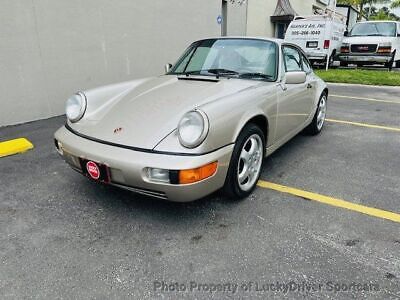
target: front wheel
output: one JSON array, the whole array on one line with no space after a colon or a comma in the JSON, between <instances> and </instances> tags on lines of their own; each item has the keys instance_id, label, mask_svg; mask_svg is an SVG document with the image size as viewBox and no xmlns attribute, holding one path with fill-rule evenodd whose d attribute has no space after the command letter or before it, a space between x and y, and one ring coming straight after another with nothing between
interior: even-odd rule
<instances>
[{"instance_id":1,"label":"front wheel","mask_svg":"<svg viewBox=\"0 0 400 300\"><path fill-rule=\"evenodd\" d=\"M389 71L392 71L395 57L395 53L393 53L392 58L389 62L385 63L385 67L389 69Z\"/></svg>"},{"instance_id":2,"label":"front wheel","mask_svg":"<svg viewBox=\"0 0 400 300\"><path fill-rule=\"evenodd\" d=\"M322 130L325 123L327 108L327 94L323 93L319 101L317 110L311 123L307 128L306 126L305 132L311 135L315 135L319 134Z\"/></svg>"},{"instance_id":3,"label":"front wheel","mask_svg":"<svg viewBox=\"0 0 400 300\"><path fill-rule=\"evenodd\" d=\"M255 188L261 173L261 170L265 152L265 137L263 132L256 124L248 124L242 130L238 138L233 151L224 186L224 192L229 198L240 199L247 197Z\"/></svg>"}]
</instances>

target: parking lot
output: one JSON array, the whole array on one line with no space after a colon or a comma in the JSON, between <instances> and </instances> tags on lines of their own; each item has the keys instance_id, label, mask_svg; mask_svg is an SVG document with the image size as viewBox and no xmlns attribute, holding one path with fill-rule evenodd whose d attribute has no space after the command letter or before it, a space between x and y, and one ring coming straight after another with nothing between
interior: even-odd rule
<instances>
[{"instance_id":1,"label":"parking lot","mask_svg":"<svg viewBox=\"0 0 400 300\"><path fill-rule=\"evenodd\" d=\"M60 158L53 147L53 132L64 123L64 116L0 129L0 138L5 140L25 136L36 146L32 151L0 159L0 295L4 298L87 298L182 299L189 298L240 299L290 298L299 297L330 299L366 298L373 299L400 299L400 154L400 89L337 85L330 85L328 121L321 135L314 137L299 135L266 160L258 189L247 199L234 203L217 194L193 203L179 204L160 201L91 182L72 170ZM271 183L284 186L284 192L273 189ZM300 190L306 194L295 195Z\"/></svg>"}]
</instances>

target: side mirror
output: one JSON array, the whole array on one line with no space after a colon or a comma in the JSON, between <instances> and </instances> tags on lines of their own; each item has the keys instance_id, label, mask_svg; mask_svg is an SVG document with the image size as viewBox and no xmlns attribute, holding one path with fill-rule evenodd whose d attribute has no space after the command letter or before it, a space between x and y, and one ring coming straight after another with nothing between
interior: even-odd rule
<instances>
[{"instance_id":1,"label":"side mirror","mask_svg":"<svg viewBox=\"0 0 400 300\"><path fill-rule=\"evenodd\" d=\"M302 84L306 82L306 73L302 71L298 71L300 72L287 72L286 75L286 84Z\"/></svg>"},{"instance_id":2,"label":"side mirror","mask_svg":"<svg viewBox=\"0 0 400 300\"><path fill-rule=\"evenodd\" d=\"M349 32L347 31L348 30L344 31L344 36L347 37L349 36Z\"/></svg>"},{"instance_id":3,"label":"side mirror","mask_svg":"<svg viewBox=\"0 0 400 300\"><path fill-rule=\"evenodd\" d=\"M165 73L169 73L170 69L172 68L172 64L169 63L165 65Z\"/></svg>"}]
</instances>

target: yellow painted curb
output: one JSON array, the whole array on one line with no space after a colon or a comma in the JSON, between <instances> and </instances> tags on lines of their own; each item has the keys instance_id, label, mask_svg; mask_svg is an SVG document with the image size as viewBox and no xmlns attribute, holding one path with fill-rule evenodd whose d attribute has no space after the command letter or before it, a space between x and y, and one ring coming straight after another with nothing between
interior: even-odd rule
<instances>
[{"instance_id":1,"label":"yellow painted curb","mask_svg":"<svg viewBox=\"0 0 400 300\"><path fill-rule=\"evenodd\" d=\"M28 140L24 138L17 138L19 139L15 139L3 142L0 142L0 157L3 157L16 154L18 153L22 153L34 148L33 144Z\"/></svg>"}]
</instances>

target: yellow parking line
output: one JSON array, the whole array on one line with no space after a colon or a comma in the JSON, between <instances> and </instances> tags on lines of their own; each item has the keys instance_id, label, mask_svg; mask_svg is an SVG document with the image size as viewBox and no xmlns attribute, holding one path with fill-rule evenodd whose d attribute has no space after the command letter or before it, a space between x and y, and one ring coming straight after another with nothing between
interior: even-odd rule
<instances>
[{"instance_id":1,"label":"yellow parking line","mask_svg":"<svg viewBox=\"0 0 400 300\"><path fill-rule=\"evenodd\" d=\"M17 138L19 139L15 139L3 142L0 142L0 157L2 157L19 153L22 153L34 147L32 143L26 139L24 138Z\"/></svg>"},{"instance_id":2,"label":"yellow parking line","mask_svg":"<svg viewBox=\"0 0 400 300\"><path fill-rule=\"evenodd\" d=\"M306 191L277 184L261 180L257 183L260 187L277 191L289 194L332 206L338 207L357 212L378 218L390 220L394 222L400 223L400 214L375 208L353 203L343 200Z\"/></svg>"},{"instance_id":3,"label":"yellow parking line","mask_svg":"<svg viewBox=\"0 0 400 300\"><path fill-rule=\"evenodd\" d=\"M378 125L363 123L347 121L342 120L330 119L326 119L326 121L336 123L350 125L358 126L363 127L378 129L382 129L384 130L400 132L400 128L396 127L390 127Z\"/></svg>"},{"instance_id":4,"label":"yellow parking line","mask_svg":"<svg viewBox=\"0 0 400 300\"><path fill-rule=\"evenodd\" d=\"M400 104L400 101L384 100L371 98L359 97L350 96L338 95L330 95L330 97L339 98L345 98L355 100L369 101L374 102L386 103L395 104Z\"/></svg>"}]
</instances>

